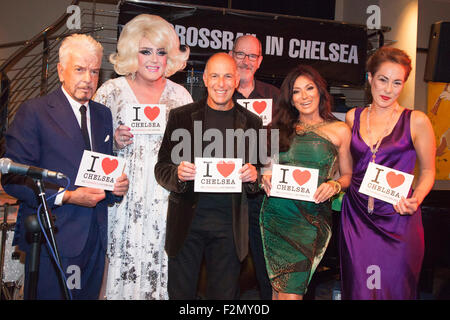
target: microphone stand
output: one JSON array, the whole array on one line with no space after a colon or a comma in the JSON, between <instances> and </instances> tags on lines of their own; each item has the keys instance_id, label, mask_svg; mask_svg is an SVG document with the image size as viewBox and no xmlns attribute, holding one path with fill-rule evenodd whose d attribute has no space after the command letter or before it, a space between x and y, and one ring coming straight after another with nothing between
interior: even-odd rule
<instances>
[{"instance_id":1,"label":"microphone stand","mask_svg":"<svg viewBox=\"0 0 450 320\"><path fill-rule=\"evenodd\" d=\"M35 299L37 291L37 284L39 268L40 250L42 235L36 216L32 215L26 222L27 231L29 232L31 245L30 256L27 263L29 276L29 283L25 289L27 299ZM42 205L40 212L38 213L46 234L54 253L58 264L62 267L60 258L54 234L54 228L53 221L51 217L51 213L46 201L44 185L42 180L39 178L34 180L39 191L38 197ZM67 285L61 272L57 269L56 271L61 285L63 288L65 299L69 300L70 298Z\"/></svg>"},{"instance_id":2,"label":"microphone stand","mask_svg":"<svg viewBox=\"0 0 450 320\"><path fill-rule=\"evenodd\" d=\"M40 255L42 240L42 236L40 227L36 215L31 215L26 218L25 223L25 227L27 231L27 240L30 244L30 249L26 260L27 268L26 268L28 276L25 282L24 291L24 300L35 300L37 293L37 287L39 271L39 265Z\"/></svg>"}]
</instances>

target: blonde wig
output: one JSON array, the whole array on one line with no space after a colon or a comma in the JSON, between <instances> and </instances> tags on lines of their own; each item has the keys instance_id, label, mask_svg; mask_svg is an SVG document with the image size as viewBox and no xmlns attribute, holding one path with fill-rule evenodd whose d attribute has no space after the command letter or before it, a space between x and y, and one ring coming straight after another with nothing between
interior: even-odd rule
<instances>
[{"instance_id":1,"label":"blonde wig","mask_svg":"<svg viewBox=\"0 0 450 320\"><path fill-rule=\"evenodd\" d=\"M159 16L146 14L141 14L129 21L124 27L119 38L117 46L117 53L110 54L110 61L114 66L115 72L120 75L132 75L138 70L138 61L139 43L143 37L159 48L164 48L167 52L167 64L164 76L169 77L186 66L186 62L189 56L189 48L186 46L185 52L180 50L180 46L179 39L172 25Z\"/></svg>"}]
</instances>

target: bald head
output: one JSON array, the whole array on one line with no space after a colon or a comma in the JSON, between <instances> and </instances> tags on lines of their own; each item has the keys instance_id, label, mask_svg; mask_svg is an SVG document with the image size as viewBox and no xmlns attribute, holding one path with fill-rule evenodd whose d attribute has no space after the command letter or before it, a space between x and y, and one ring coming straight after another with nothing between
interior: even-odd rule
<instances>
[{"instance_id":1,"label":"bald head","mask_svg":"<svg viewBox=\"0 0 450 320\"><path fill-rule=\"evenodd\" d=\"M233 48L234 51L240 51L235 49L240 47L240 46L246 44L244 45L250 46L257 49L257 54L260 55L262 54L262 47L261 43L255 36L251 35L245 35L238 37L235 41Z\"/></svg>"},{"instance_id":2,"label":"bald head","mask_svg":"<svg viewBox=\"0 0 450 320\"><path fill-rule=\"evenodd\" d=\"M239 83L239 75L237 71L236 63L232 57L225 53L217 53L210 57L207 62L203 76L204 83L208 91L208 95L207 102L210 107L217 110L228 110L234 106L232 99L233 94Z\"/></svg>"},{"instance_id":3,"label":"bald head","mask_svg":"<svg viewBox=\"0 0 450 320\"><path fill-rule=\"evenodd\" d=\"M230 64L233 69L236 70L236 64L233 58L228 55L228 54L221 52L222 53L217 53L211 56L207 61L205 68L204 73L207 73L210 65L215 65L218 61L219 65L221 63Z\"/></svg>"}]
</instances>

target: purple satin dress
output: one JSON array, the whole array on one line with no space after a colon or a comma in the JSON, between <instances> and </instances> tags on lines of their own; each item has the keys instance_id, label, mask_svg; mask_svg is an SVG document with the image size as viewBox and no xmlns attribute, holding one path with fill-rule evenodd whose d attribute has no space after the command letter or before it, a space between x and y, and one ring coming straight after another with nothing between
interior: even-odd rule
<instances>
[{"instance_id":1,"label":"purple satin dress","mask_svg":"<svg viewBox=\"0 0 450 320\"><path fill-rule=\"evenodd\" d=\"M418 299L418 293L417 289L424 252L424 240L422 220L420 207L414 215L401 215L396 212L391 204L375 199L373 215L367 213L368 196L358 192L359 188L372 155L369 147L360 136L360 116L363 108L357 108L352 129L351 152L353 159L353 174L351 184L343 199L340 232L340 249L341 271L342 299ZM408 173L413 174L416 158L416 154L412 141L410 127L411 110L405 109L391 133L383 139L376 155L375 163ZM409 197L413 193L410 189Z\"/></svg>"}]
</instances>

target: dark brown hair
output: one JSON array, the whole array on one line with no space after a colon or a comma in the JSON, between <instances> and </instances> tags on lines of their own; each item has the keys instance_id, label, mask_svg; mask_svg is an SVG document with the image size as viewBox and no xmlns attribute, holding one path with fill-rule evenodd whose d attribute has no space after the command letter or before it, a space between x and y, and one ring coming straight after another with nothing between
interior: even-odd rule
<instances>
[{"instance_id":1,"label":"dark brown hair","mask_svg":"<svg viewBox=\"0 0 450 320\"><path fill-rule=\"evenodd\" d=\"M295 133L295 126L299 119L299 112L292 103L293 91L294 84L298 77L305 76L314 82L319 92L320 97L319 108L319 115L325 120L336 120L336 118L331 112L333 102L332 97L327 90L327 84L323 77L312 67L307 65L298 65L287 75L282 84L280 90L280 95L277 101L277 112L269 128L279 129L279 150L283 152L287 151L289 148Z\"/></svg>"}]
</instances>

